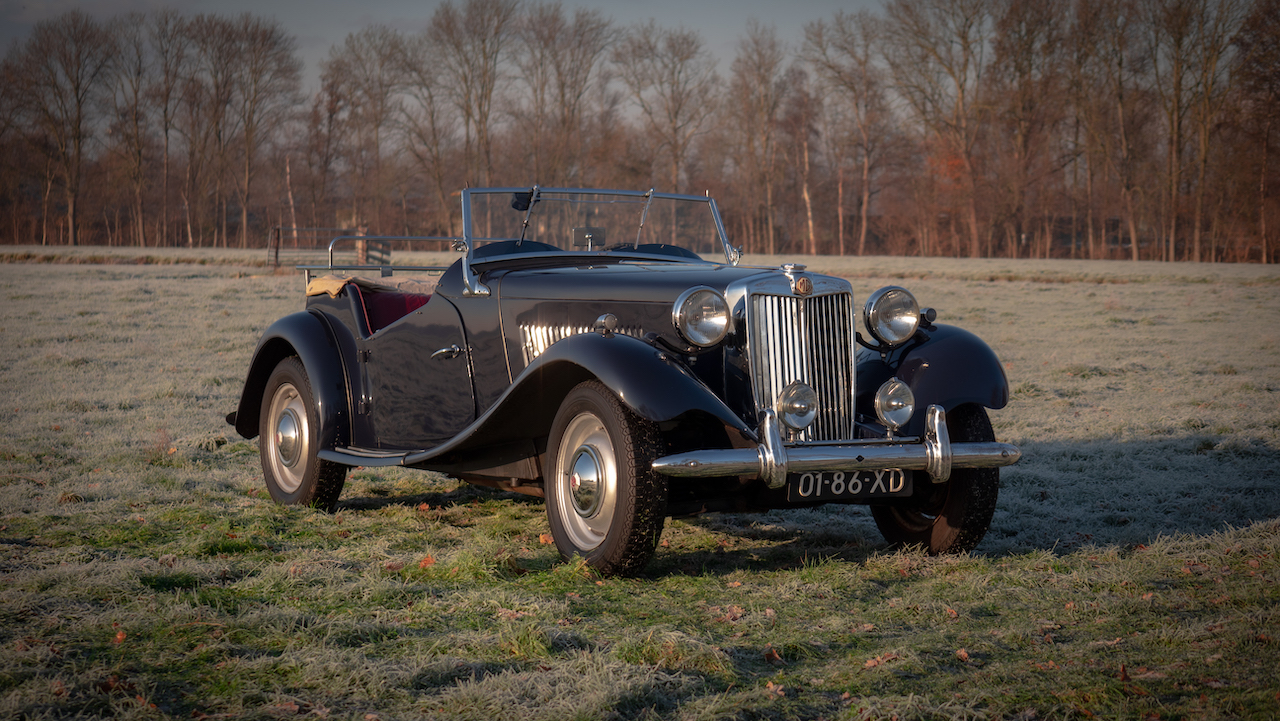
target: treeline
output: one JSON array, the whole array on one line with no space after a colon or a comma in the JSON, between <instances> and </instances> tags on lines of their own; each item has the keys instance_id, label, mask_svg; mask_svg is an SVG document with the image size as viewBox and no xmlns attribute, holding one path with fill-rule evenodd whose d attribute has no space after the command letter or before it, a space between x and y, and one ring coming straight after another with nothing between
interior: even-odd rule
<instances>
[{"instance_id":1,"label":"treeline","mask_svg":"<svg viewBox=\"0 0 1280 721\"><path fill-rule=\"evenodd\" d=\"M1111 258L1274 262L1280 97L1280 0L1075 0L1058 3L1011 0L889 0L880 12L841 13L807 25L802 38L781 39L773 28L748 20L725 75L698 33L653 22L623 28L598 11L528 0L464 0L441 4L417 31L375 26L351 34L322 61L319 91L304 97L295 38L277 22L252 15L129 14L102 23L75 9L38 25L5 55L0 81L0 236L7 243L262 247L273 228L363 228L376 235L452 235L459 231L458 189L468 186L597 186L713 194L718 199L733 241L749 252Z\"/></svg>"}]
</instances>

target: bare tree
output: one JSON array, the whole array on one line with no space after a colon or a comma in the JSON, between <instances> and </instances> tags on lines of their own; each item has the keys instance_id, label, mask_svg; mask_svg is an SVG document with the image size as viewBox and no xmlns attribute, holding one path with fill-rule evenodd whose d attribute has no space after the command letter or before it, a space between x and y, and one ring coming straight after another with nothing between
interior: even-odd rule
<instances>
[{"instance_id":1,"label":"bare tree","mask_svg":"<svg viewBox=\"0 0 1280 721\"><path fill-rule=\"evenodd\" d=\"M451 191L448 156L456 133L457 117L449 112L448 89L438 54L440 49L425 34L402 39L399 45L406 99L402 109L401 126L405 134L408 148L431 179L438 212L444 215L443 234L454 235L454 204L447 200Z\"/></svg>"},{"instance_id":2,"label":"bare tree","mask_svg":"<svg viewBox=\"0 0 1280 721\"><path fill-rule=\"evenodd\" d=\"M989 78L992 114L988 121L992 131L993 156L996 160L997 211L1002 208L1006 242L1011 256L1016 254L1020 239L1027 232L1042 238L1043 248L1035 251L1049 257L1053 235L1047 228L1040 234L1031 229L1036 223L1032 206L1039 189L1040 216L1048 226L1049 209L1044 181L1063 167L1061 159L1053 155L1053 140L1063 111L1062 99L1061 49L1063 45L1064 19L1055 8L1047 4L1003 0L995 27L994 58Z\"/></svg>"},{"instance_id":3,"label":"bare tree","mask_svg":"<svg viewBox=\"0 0 1280 721\"><path fill-rule=\"evenodd\" d=\"M1212 143L1221 120L1228 107L1228 100L1231 94L1231 79L1230 70L1234 48L1232 42L1239 32L1245 20L1248 8L1244 0L1201 0L1195 19L1195 36L1192 69L1195 74L1196 97L1191 109L1191 120L1197 139L1195 190L1192 230L1193 237L1191 260L1202 261L1203 222L1205 198L1208 191L1207 173L1212 152Z\"/></svg>"},{"instance_id":4,"label":"bare tree","mask_svg":"<svg viewBox=\"0 0 1280 721\"><path fill-rule=\"evenodd\" d=\"M170 145L171 135L175 127L183 77L187 70L189 37L184 28L185 21L173 9L162 9L154 14L147 25L154 66L153 83L149 91L151 102L158 115L162 144L162 184L160 233L158 239L159 245L167 245L169 229L170 171Z\"/></svg>"},{"instance_id":5,"label":"bare tree","mask_svg":"<svg viewBox=\"0 0 1280 721\"><path fill-rule=\"evenodd\" d=\"M236 20L235 29L238 62L234 66L233 81L236 92L234 110L240 132L242 161L239 187L241 218L240 225L241 247L248 247L249 208L252 198L252 186L258 152L266 137L286 119L298 102L297 95L300 84L301 63L296 54L296 41L284 31L277 21L269 21L244 13Z\"/></svg>"},{"instance_id":6,"label":"bare tree","mask_svg":"<svg viewBox=\"0 0 1280 721\"><path fill-rule=\"evenodd\" d=\"M19 82L14 89L18 94L17 103L30 118L30 123L49 139L50 165L62 179L65 200L68 244L77 245L79 241L79 204L86 153L101 120L101 101L115 46L106 30L83 12L73 9L53 19L37 23L26 42L13 48L11 56Z\"/></svg>"},{"instance_id":7,"label":"bare tree","mask_svg":"<svg viewBox=\"0 0 1280 721\"><path fill-rule=\"evenodd\" d=\"M807 73L797 65L788 72L786 79L789 90L780 127L790 141L788 145L790 166L794 169L796 186L799 193L805 224L805 252L811 255L818 254L811 188L812 168L812 144L817 135L817 120L821 112L822 100L811 88Z\"/></svg>"},{"instance_id":8,"label":"bare tree","mask_svg":"<svg viewBox=\"0 0 1280 721\"><path fill-rule=\"evenodd\" d=\"M873 194L872 174L892 134L892 120L886 96L885 71L876 63L879 52L876 42L880 22L864 9L854 14L838 12L830 23L819 21L805 27L804 57L816 68L820 76L834 89L845 105L853 130L851 141L860 166L860 185L858 255L865 255L870 203Z\"/></svg>"},{"instance_id":9,"label":"bare tree","mask_svg":"<svg viewBox=\"0 0 1280 721\"><path fill-rule=\"evenodd\" d=\"M113 19L108 29L118 46L111 65L111 91L110 96L112 111L110 131L122 156L132 193L132 222L133 240L139 246L146 246L143 196L146 183L147 161L145 152L150 140L149 114L150 104L147 97L152 83L153 63L146 30L145 17L140 13L129 13Z\"/></svg>"},{"instance_id":10,"label":"bare tree","mask_svg":"<svg viewBox=\"0 0 1280 721\"><path fill-rule=\"evenodd\" d=\"M1097 128L1105 148L1105 158L1120 184L1121 199L1131 247L1131 258L1138 261L1141 256L1138 223L1137 195L1140 189L1139 170L1141 148L1139 136L1144 123L1142 100L1147 87L1148 66L1140 45L1140 18L1135 8L1122 0L1097 0L1099 17L1098 52L1098 72L1100 89L1105 98L1106 107L1112 118L1109 132L1101 126Z\"/></svg>"},{"instance_id":11,"label":"bare tree","mask_svg":"<svg viewBox=\"0 0 1280 721\"><path fill-rule=\"evenodd\" d=\"M695 31L662 29L652 21L633 28L614 51L612 58L619 77L640 109L646 125L657 141L658 148L666 148L670 161L671 192L679 192L681 173L687 161L693 139L702 131L707 120L715 110L717 79L714 59L706 49L700 36Z\"/></svg>"},{"instance_id":12,"label":"bare tree","mask_svg":"<svg viewBox=\"0 0 1280 721\"><path fill-rule=\"evenodd\" d=\"M979 177L977 147L982 109L980 91L990 64L988 48L993 20L991 0L891 0L887 6L884 33L887 60L898 92L907 102L916 116L958 163L966 201L970 256L980 256L982 249L978 212L978 187Z\"/></svg>"},{"instance_id":13,"label":"bare tree","mask_svg":"<svg viewBox=\"0 0 1280 721\"><path fill-rule=\"evenodd\" d=\"M1163 197L1166 215L1161 254L1165 260L1175 260L1179 214L1179 198L1183 187L1186 123L1195 90L1192 86L1196 79L1191 65L1196 41L1195 17L1205 0L1144 0L1142 24L1147 33L1146 43L1154 88L1160 100L1160 109L1165 122L1165 155L1166 167Z\"/></svg>"},{"instance_id":14,"label":"bare tree","mask_svg":"<svg viewBox=\"0 0 1280 721\"><path fill-rule=\"evenodd\" d=\"M319 227L336 222L333 220L320 221L321 207L327 214L331 209L331 198L335 168L346 133L345 125L342 121L345 105L344 99L327 84L323 84L320 92L314 96L306 117L303 144L300 150L304 161L305 176L304 185L307 189L311 207L311 226Z\"/></svg>"},{"instance_id":15,"label":"bare tree","mask_svg":"<svg viewBox=\"0 0 1280 721\"><path fill-rule=\"evenodd\" d=\"M778 152L778 127L785 94L784 63L787 54L785 46L778 39L776 29L751 19L747 24L747 34L739 39L737 54L731 66L730 91L726 111L734 128L744 184L747 189L742 201L747 204L748 229L753 231L757 218L762 223L766 252L776 254L776 208L774 197L779 175Z\"/></svg>"},{"instance_id":16,"label":"bare tree","mask_svg":"<svg viewBox=\"0 0 1280 721\"><path fill-rule=\"evenodd\" d=\"M1234 64L1234 71L1243 103L1246 119L1257 142L1258 167L1257 186L1258 238L1261 245L1261 261L1269 264L1271 256L1267 218L1269 207L1269 178L1272 135L1280 113L1280 0L1257 0L1233 41L1238 51Z\"/></svg>"},{"instance_id":17,"label":"bare tree","mask_svg":"<svg viewBox=\"0 0 1280 721\"><path fill-rule=\"evenodd\" d=\"M348 35L342 46L333 48L328 59L323 63L322 78L328 88L343 99L350 142L346 152L353 177L353 209L355 217L363 221L372 221L374 228L382 228L381 215L385 189L384 160L392 127L400 112L400 97L404 70L398 33L384 26L373 26Z\"/></svg>"},{"instance_id":18,"label":"bare tree","mask_svg":"<svg viewBox=\"0 0 1280 721\"><path fill-rule=\"evenodd\" d=\"M597 10L577 9L570 20L559 2L534 5L528 9L516 32L519 43L515 61L520 78L527 95L527 106L519 111L523 120L518 131L523 137L522 145L531 153L535 179L542 183L569 184L570 178L580 176L581 170L575 149L583 129L582 122L586 98L608 47L617 35L610 22Z\"/></svg>"},{"instance_id":19,"label":"bare tree","mask_svg":"<svg viewBox=\"0 0 1280 721\"><path fill-rule=\"evenodd\" d=\"M431 41L442 48L439 59L449 77L455 103L462 115L465 137L466 165L469 179L477 177L486 185L492 181L493 162L492 143L493 105L501 78L501 65L519 8L519 0L466 0L460 10L447 0L433 13L427 33Z\"/></svg>"},{"instance_id":20,"label":"bare tree","mask_svg":"<svg viewBox=\"0 0 1280 721\"><path fill-rule=\"evenodd\" d=\"M195 245L197 230L202 245L210 209L212 213L213 244L227 244L224 184L230 166L229 155L232 139L239 134L232 108L235 93L238 44L236 29L232 22L218 16L197 15L184 25L193 53L182 83L182 100L177 129L185 141L186 161L186 180L183 193L189 247Z\"/></svg>"}]
</instances>

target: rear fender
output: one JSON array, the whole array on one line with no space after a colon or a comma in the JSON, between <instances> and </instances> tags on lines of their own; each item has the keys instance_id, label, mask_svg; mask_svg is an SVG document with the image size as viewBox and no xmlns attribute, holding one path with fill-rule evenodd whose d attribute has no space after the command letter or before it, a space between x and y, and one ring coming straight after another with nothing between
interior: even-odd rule
<instances>
[{"instance_id":1,"label":"rear fender","mask_svg":"<svg viewBox=\"0 0 1280 721\"><path fill-rule=\"evenodd\" d=\"M255 349L233 424L239 434L246 438L258 436L262 401L267 381L277 364L285 358L295 355L302 361L308 376L319 419L320 434L319 442L322 449L346 445L350 437L350 403L343 364L333 328L321 314L303 311L280 318L264 332Z\"/></svg>"},{"instance_id":2,"label":"rear fender","mask_svg":"<svg viewBox=\"0 0 1280 721\"><path fill-rule=\"evenodd\" d=\"M1009 395L1008 382L1002 366L992 349L974 334L954 326L936 325L933 330L921 332L927 339L909 343L891 352L883 360L877 352L865 351L860 353L857 365L858 399L859 410L874 417L873 402L874 394L883 382L894 376L906 383L914 392L916 413L903 431L906 435L920 436L924 434L925 416L924 409L933 404L939 405L947 412L962 404L973 403L993 409L1003 408L1007 404Z\"/></svg>"}]
</instances>

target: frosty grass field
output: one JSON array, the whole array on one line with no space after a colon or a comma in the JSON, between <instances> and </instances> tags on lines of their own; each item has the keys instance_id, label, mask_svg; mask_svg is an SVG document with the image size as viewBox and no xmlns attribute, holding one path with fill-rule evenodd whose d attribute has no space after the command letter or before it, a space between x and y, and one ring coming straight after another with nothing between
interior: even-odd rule
<instances>
[{"instance_id":1,"label":"frosty grass field","mask_svg":"<svg viewBox=\"0 0 1280 721\"><path fill-rule=\"evenodd\" d=\"M936 559L884 547L865 509L838 506L756 515L721 514L669 521L656 560L640 579L601 579L556 558L540 503L412 470L356 470L336 514L271 505L260 478L256 441L241 440L222 419L235 406L253 345L269 322L302 306L301 278L255 266L262 253L165 251L135 265L136 251L15 249L0 268L0 717L129 716L145 717L566 718L1280 717L1280 268L1116 262L810 258L811 269L850 277L859 297L887 282L906 285L940 317L983 336L1004 362L1013 394L1008 408L991 413L997 437L1023 448L1023 462L1003 472L999 506L988 537L970 557Z\"/></svg>"}]
</instances>

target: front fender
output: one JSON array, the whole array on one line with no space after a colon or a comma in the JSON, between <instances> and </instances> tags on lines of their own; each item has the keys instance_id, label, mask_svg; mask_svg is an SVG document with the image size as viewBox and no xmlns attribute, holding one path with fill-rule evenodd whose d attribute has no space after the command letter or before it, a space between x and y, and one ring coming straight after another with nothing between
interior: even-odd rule
<instances>
[{"instance_id":1,"label":"front fender","mask_svg":"<svg viewBox=\"0 0 1280 721\"><path fill-rule=\"evenodd\" d=\"M975 403L993 409L1003 408L1008 402L1009 392L1007 379L999 360L989 346L974 334L954 326L936 325L933 330L923 332L925 339L909 343L891 352L884 361L876 352L860 353L856 370L859 388L858 403L860 410L875 416L871 406L874 394L883 382L895 375L913 390L917 411L904 430L905 434L918 436L924 434L925 410L931 404L941 405L947 412L965 403Z\"/></svg>"},{"instance_id":2,"label":"front fender","mask_svg":"<svg viewBox=\"0 0 1280 721\"><path fill-rule=\"evenodd\" d=\"M529 438L546 439L562 399L579 383L593 378L604 384L637 415L655 423L673 421L693 413L703 413L755 440L755 433L708 388L679 363L643 340L620 334L583 333L557 342L526 367L504 394L478 420L452 440L436 448L407 456L403 463L431 468L457 468L478 451L483 451L491 462L515 460L503 456L504 451L518 455Z\"/></svg>"},{"instance_id":3,"label":"front fender","mask_svg":"<svg viewBox=\"0 0 1280 721\"><path fill-rule=\"evenodd\" d=\"M302 311L283 317L268 327L255 348L234 421L235 430L247 439L258 436L263 393L271 373L280 361L292 355L298 356L306 369L319 420L320 434L319 438L320 448L327 449L347 444L350 437L349 395L341 355L330 325L322 315L316 312Z\"/></svg>"}]
</instances>

